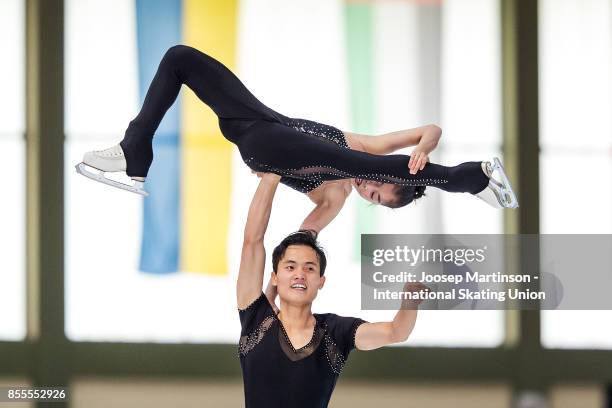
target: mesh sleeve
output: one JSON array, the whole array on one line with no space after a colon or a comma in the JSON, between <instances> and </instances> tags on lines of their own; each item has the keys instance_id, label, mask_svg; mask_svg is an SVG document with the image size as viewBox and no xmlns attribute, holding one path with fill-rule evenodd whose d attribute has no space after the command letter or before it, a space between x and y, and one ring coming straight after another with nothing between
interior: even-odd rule
<instances>
[{"instance_id":1,"label":"mesh sleeve","mask_svg":"<svg viewBox=\"0 0 612 408\"><path fill-rule=\"evenodd\" d=\"M294 129L303 133L314 135L326 141L332 142L341 147L349 149L343 132L336 127L321 123L301 118L291 118L286 124ZM302 193L307 193L313 190L322 184L322 181L284 176L281 178L280 182Z\"/></svg>"},{"instance_id":2,"label":"mesh sleeve","mask_svg":"<svg viewBox=\"0 0 612 408\"><path fill-rule=\"evenodd\" d=\"M366 323L363 319L352 317L344 317L333 314L329 314L327 320L328 330L329 334L336 345L344 360L348 358L349 353L355 348L355 337L357 329L361 324Z\"/></svg>"}]
</instances>

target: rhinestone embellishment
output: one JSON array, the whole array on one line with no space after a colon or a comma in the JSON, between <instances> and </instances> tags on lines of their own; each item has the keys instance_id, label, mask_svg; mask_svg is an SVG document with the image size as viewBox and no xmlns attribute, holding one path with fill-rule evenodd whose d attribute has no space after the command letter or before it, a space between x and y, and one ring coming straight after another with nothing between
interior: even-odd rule
<instances>
[{"instance_id":1,"label":"rhinestone embellishment","mask_svg":"<svg viewBox=\"0 0 612 408\"><path fill-rule=\"evenodd\" d=\"M258 327L251 333L247 335L240 338L239 347L239 356L246 356L253 348L259 344L274 321L274 316L270 315L264 319Z\"/></svg>"}]
</instances>

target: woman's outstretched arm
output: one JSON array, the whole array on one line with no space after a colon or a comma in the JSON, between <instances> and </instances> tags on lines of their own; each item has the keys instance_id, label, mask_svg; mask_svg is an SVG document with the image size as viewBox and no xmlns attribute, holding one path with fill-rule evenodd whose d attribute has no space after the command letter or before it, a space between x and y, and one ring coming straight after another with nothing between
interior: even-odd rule
<instances>
[{"instance_id":1,"label":"woman's outstretched arm","mask_svg":"<svg viewBox=\"0 0 612 408\"><path fill-rule=\"evenodd\" d=\"M438 126L431 124L421 127L393 132L374 137L352 133L345 132L345 137L349 146L353 149L375 154L387 154L403 148L416 145L411 154L408 166L411 174L416 174L416 172L423 169L425 165L429 160L429 155L437 146L441 137L442 131Z\"/></svg>"},{"instance_id":2,"label":"woman's outstretched arm","mask_svg":"<svg viewBox=\"0 0 612 408\"><path fill-rule=\"evenodd\" d=\"M374 154L382 155L391 153L403 148L418 145L422 140L426 140L430 143L435 141L436 145L440 138L442 133L441 128L433 124L429 124L421 127L397 131L376 136L371 136L348 132L343 132L348 143L351 148Z\"/></svg>"}]
</instances>

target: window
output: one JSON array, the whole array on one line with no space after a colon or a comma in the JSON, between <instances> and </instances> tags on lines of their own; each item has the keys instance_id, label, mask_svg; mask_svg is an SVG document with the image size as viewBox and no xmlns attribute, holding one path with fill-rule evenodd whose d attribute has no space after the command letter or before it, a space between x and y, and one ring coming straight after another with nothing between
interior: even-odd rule
<instances>
[{"instance_id":1,"label":"window","mask_svg":"<svg viewBox=\"0 0 612 408\"><path fill-rule=\"evenodd\" d=\"M539 4L540 102L541 168L540 176L541 194L541 233L586 234L612 234L612 116L612 79L610 75L612 68L612 4L602 0L541 0ZM612 348L612 331L601 321L609 321L612 316L611 311L542 311L542 343L547 347L562 348Z\"/></svg>"},{"instance_id":2,"label":"window","mask_svg":"<svg viewBox=\"0 0 612 408\"><path fill-rule=\"evenodd\" d=\"M373 60L374 120L378 134L435 123L442 127L443 135L438 148L431 154L430 161L451 166L462 162L489 159L494 155L501 156L501 67L499 2L480 0L476 1L443 1L442 5L417 2L375 2L371 5ZM451 194L429 186L424 198L402 209L394 210L372 206L376 217L371 230L365 232L422 234L502 233L502 213L469 194ZM453 311L423 311L408 344L413 345L460 347L492 347L501 344L504 334L504 311ZM371 311L364 314L364 318L373 321L392 318L392 312ZM409 154L413 148L406 148L404 153ZM363 87L363 81L353 86ZM351 307L359 304L357 299Z\"/></svg>"},{"instance_id":3,"label":"window","mask_svg":"<svg viewBox=\"0 0 612 408\"><path fill-rule=\"evenodd\" d=\"M4 174L0 207L0 223L2 227L0 235L0 245L3 265L0 275L0 340L22 340L26 334L25 283L26 276L25 269L25 140L25 83L24 74L25 70L24 1L18 0L7 0L0 2L0 48L3 54L3 62L0 66L0 87L3 91L0 101L0 109L3 113L0 123L0 149L3 153L3 159L0 163L0 172Z\"/></svg>"},{"instance_id":4,"label":"window","mask_svg":"<svg viewBox=\"0 0 612 408\"><path fill-rule=\"evenodd\" d=\"M143 233L143 205L141 197L85 179L76 174L73 167L86 151L108 147L120 141L127 125L140 107L138 95L138 39L136 33L137 10L132 2L98 0L90 1L68 0L66 4L66 233L66 333L71 340L181 342L235 342L240 331L235 300L235 286L244 224L250 199L258 180L244 165L235 151L232 167L232 194L228 232L227 273L221 274L214 270L188 271L180 269L173 273L153 274L139 271ZM320 90L332 89L343 73L340 28L341 7L325 0L304 9L303 3L287 3L281 10L271 4L269 8L244 1L234 19L240 20L239 31L219 40L227 41L226 47L235 47L239 64L232 68L255 95L271 107L289 115L299 113L328 122L342 114L345 104L341 92L320 98ZM269 229L267 247L271 248L288 233L299 225L312 206L302 195L286 188L280 188ZM317 76L301 55L294 54L291 59L272 51L278 47L310 50L328 62L317 67ZM285 22L294 29L281 36L265 18ZM329 23L319 25L314 39L310 20L321 16ZM309 99L313 112L291 104ZM214 10L198 10L199 16L206 19ZM194 175L203 183L214 174ZM188 40L197 42L198 33L183 25L194 35ZM207 108L200 103L195 109L205 115ZM183 87L181 102L192 92ZM339 224L329 238L341 233ZM219 132L215 135L221 143L227 143ZM175 42L189 43L184 37ZM336 252L330 243L329 252Z\"/></svg>"},{"instance_id":5,"label":"window","mask_svg":"<svg viewBox=\"0 0 612 408\"><path fill-rule=\"evenodd\" d=\"M93 182L74 174L73 167L87 150L106 148L121 140L126 127L140 107L138 95L139 72L138 11L131 2L95 0L86 2L67 0L66 38L67 134L66 147L66 255L67 335L74 340L186 342L236 342L239 328L235 302L235 285L245 218L257 180L244 165L237 151L233 150L230 211L226 257L228 273L211 270L154 274L139 271L143 233L143 206L140 197ZM450 60L440 67L440 76L418 86L425 74L422 67L403 75L415 53L417 44L431 39L427 34L404 28L407 21L418 21L418 14L431 9L418 10L416 4L391 2L372 5L373 41L377 64L368 80L376 82L375 110L378 118L376 132L393 131L433 119L417 107L437 92L442 104L435 100L427 105L442 119L444 131L462 141L454 142L449 135L438 158L447 161L471 160L496 151L499 146L499 78L493 75L499 64L498 4L486 0L467 4L450 2L444 12L432 10L444 32L433 59ZM236 33L220 38L225 47L235 47L236 66L231 68L262 102L285 115L314 120L348 130L350 110L350 84L346 77L352 61L345 59L349 38L345 38L345 8L354 6L326 0L309 2L277 1L265 3L249 0L237 3ZM394 312L360 312L359 264L353 260L356 210L350 203L319 237L329 256L327 285L316 300L315 311L362 316L367 319L391 319ZM381 232L482 232L498 232L501 227L496 211L468 226L449 216L452 208L459 204L466 214L481 214L484 204L471 197L437 197L427 203L399 211L376 208ZM431 345L495 346L503 337L503 312L468 312L433 312L420 321L415 343ZM268 252L287 234L297 229L313 206L301 194L281 186L277 193L266 241ZM470 106L455 93L465 92L460 83L478 77L480 88L471 93ZM451 47L469 53L475 39L482 50L466 62L463 54L450 55ZM480 118L483 110L488 120L475 134L470 121ZM193 95L183 87L180 110ZM179 42L197 46L197 33ZM418 231L406 229L420 219L426 222ZM456 38L465 26L477 31ZM453 77L448 73L461 67L462 77ZM231 10L214 9L224 19ZM200 104L195 109L205 115L208 108ZM195 175L204 183L212 174ZM203 19L214 11L199 10ZM462 327L449 337L453 325ZM265 283L271 269L269 255ZM473 143L484 147L478 152L473 149ZM312 30L312 20L317 20L317 30ZM402 38L389 45L388 38ZM217 132L219 143L226 143ZM474 331L464 330L472 324Z\"/></svg>"}]
</instances>

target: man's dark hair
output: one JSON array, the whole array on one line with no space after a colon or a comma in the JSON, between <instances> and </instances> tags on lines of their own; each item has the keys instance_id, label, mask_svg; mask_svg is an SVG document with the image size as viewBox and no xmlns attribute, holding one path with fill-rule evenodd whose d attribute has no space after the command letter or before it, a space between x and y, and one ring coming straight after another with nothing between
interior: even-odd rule
<instances>
[{"instance_id":1,"label":"man's dark hair","mask_svg":"<svg viewBox=\"0 0 612 408\"><path fill-rule=\"evenodd\" d=\"M399 208L404 206L426 195L425 193L426 186L418 186L396 185L394 191L396 198L391 202L383 204L390 208Z\"/></svg>"},{"instance_id":2,"label":"man's dark hair","mask_svg":"<svg viewBox=\"0 0 612 408\"><path fill-rule=\"evenodd\" d=\"M273 271L277 272L278 265L285 253L287 248L291 245L298 245L309 246L316 252L320 267L320 276L323 276L326 266L326 256L316 239L317 233L312 230L301 230L292 233L282 240L281 242L273 251L272 257Z\"/></svg>"}]
</instances>

